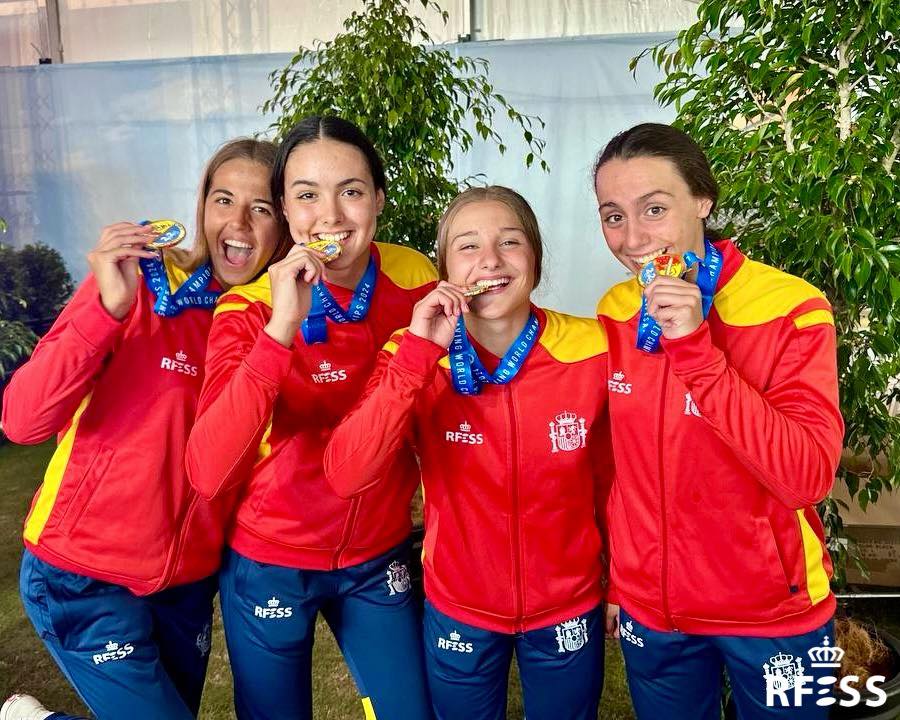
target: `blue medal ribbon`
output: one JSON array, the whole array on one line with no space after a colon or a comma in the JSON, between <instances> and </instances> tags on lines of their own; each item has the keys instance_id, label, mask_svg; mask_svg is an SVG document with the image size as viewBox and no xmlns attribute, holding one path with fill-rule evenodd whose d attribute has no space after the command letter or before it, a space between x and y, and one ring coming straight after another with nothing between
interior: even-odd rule
<instances>
[{"instance_id":1,"label":"blue medal ribbon","mask_svg":"<svg viewBox=\"0 0 900 720\"><path fill-rule=\"evenodd\" d=\"M702 261L691 251L684 253L685 267L690 268L695 264L699 265L696 282L701 292L703 319L707 317L712 305L714 295L723 264L723 257L721 252L712 244L708 238L704 238L705 257ZM658 348L662 332L661 326L648 314L646 297L642 297L636 344L638 348L646 352L653 352Z\"/></svg>"},{"instance_id":2,"label":"blue medal ribbon","mask_svg":"<svg viewBox=\"0 0 900 720\"><path fill-rule=\"evenodd\" d=\"M536 341L538 336L539 323L535 314L531 313L528 321L522 331L503 357L494 373L488 373L469 340L462 315L460 315L449 350L452 382L455 390L462 395L478 395L484 383L501 385L509 382L518 373Z\"/></svg>"},{"instance_id":3,"label":"blue medal ribbon","mask_svg":"<svg viewBox=\"0 0 900 720\"><path fill-rule=\"evenodd\" d=\"M311 306L307 318L302 322L301 330L304 341L308 345L327 342L327 317L336 323L358 322L364 319L369 311L377 275L377 269L374 259L371 255L366 270L356 287L346 312L334 298L326 286L321 282L311 287Z\"/></svg>"},{"instance_id":4,"label":"blue medal ribbon","mask_svg":"<svg viewBox=\"0 0 900 720\"><path fill-rule=\"evenodd\" d=\"M141 258L139 262L146 284L155 297L153 312L164 317L174 317L187 308L213 308L221 292L206 289L212 277L212 269L210 264L206 263L197 268L173 294L170 290L168 277L162 260Z\"/></svg>"}]
</instances>

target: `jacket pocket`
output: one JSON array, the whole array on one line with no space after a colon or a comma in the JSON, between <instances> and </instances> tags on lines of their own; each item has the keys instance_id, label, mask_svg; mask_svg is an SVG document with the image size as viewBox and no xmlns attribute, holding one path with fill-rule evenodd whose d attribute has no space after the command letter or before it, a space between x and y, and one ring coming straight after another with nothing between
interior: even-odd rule
<instances>
[{"instance_id":1,"label":"jacket pocket","mask_svg":"<svg viewBox=\"0 0 900 720\"><path fill-rule=\"evenodd\" d=\"M758 549L761 561L767 569L767 574L778 590L782 591L785 597L789 597L791 593L791 581L785 566L783 557L778 545L774 531L768 518L755 518Z\"/></svg>"},{"instance_id":2,"label":"jacket pocket","mask_svg":"<svg viewBox=\"0 0 900 720\"><path fill-rule=\"evenodd\" d=\"M65 506L60 515L58 526L61 533L66 534L73 528L77 526L86 508L90 504L99 483L109 466L115 450L104 446L98 446L95 452L86 462L81 473L69 481L72 485L72 491L64 500Z\"/></svg>"}]
</instances>

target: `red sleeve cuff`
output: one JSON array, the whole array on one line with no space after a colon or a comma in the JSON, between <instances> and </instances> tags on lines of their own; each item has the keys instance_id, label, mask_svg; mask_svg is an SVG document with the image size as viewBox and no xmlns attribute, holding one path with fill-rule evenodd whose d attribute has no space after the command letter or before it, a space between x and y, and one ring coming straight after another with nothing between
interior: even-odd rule
<instances>
[{"instance_id":1,"label":"red sleeve cuff","mask_svg":"<svg viewBox=\"0 0 900 720\"><path fill-rule=\"evenodd\" d=\"M110 343L124 327L131 313L122 320L118 320L109 314L102 304L98 291L95 296L87 303L72 317L72 326L85 341L95 348L100 348Z\"/></svg>"},{"instance_id":2,"label":"red sleeve cuff","mask_svg":"<svg viewBox=\"0 0 900 720\"><path fill-rule=\"evenodd\" d=\"M258 334L255 344L244 359L244 363L252 370L273 385L279 385L290 372L293 349L285 347L261 329Z\"/></svg>"},{"instance_id":3,"label":"red sleeve cuff","mask_svg":"<svg viewBox=\"0 0 900 720\"><path fill-rule=\"evenodd\" d=\"M668 357L676 374L680 377L701 369L707 368L723 360L723 353L713 344L708 323L704 321L695 331L688 335L677 339L671 340L664 337L661 340L661 346Z\"/></svg>"},{"instance_id":4,"label":"red sleeve cuff","mask_svg":"<svg viewBox=\"0 0 900 720\"><path fill-rule=\"evenodd\" d=\"M397 350L392 360L393 364L424 379L432 377L439 361L448 351L430 340L418 336L407 330L402 337Z\"/></svg>"}]
</instances>

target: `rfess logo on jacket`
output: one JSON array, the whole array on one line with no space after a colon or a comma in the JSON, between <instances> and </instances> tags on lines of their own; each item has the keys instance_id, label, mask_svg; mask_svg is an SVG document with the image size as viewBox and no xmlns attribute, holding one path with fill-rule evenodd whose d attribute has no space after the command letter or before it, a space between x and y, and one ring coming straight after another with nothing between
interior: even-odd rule
<instances>
[{"instance_id":1,"label":"rfess logo on jacket","mask_svg":"<svg viewBox=\"0 0 900 720\"><path fill-rule=\"evenodd\" d=\"M608 380L608 388L610 392L627 395L632 393L632 384L626 382L626 377L623 371L619 370L614 373L611 379Z\"/></svg>"},{"instance_id":2,"label":"rfess logo on jacket","mask_svg":"<svg viewBox=\"0 0 900 720\"><path fill-rule=\"evenodd\" d=\"M179 350L176 354L174 359L165 356L161 358L160 368L172 372L180 373L194 377L198 376L198 366L187 364L188 356L183 350Z\"/></svg>"},{"instance_id":3,"label":"rfess logo on jacket","mask_svg":"<svg viewBox=\"0 0 900 720\"><path fill-rule=\"evenodd\" d=\"M336 382L347 380L348 375L346 369L332 369L332 364L327 360L323 360L319 366L320 372L311 374L311 377L314 383L320 384Z\"/></svg>"},{"instance_id":4,"label":"rfess logo on jacket","mask_svg":"<svg viewBox=\"0 0 900 720\"><path fill-rule=\"evenodd\" d=\"M465 444L480 445L484 443L484 437L482 433L473 433L471 424L464 420L459 426L458 431L445 431L445 440L448 442Z\"/></svg>"}]
</instances>

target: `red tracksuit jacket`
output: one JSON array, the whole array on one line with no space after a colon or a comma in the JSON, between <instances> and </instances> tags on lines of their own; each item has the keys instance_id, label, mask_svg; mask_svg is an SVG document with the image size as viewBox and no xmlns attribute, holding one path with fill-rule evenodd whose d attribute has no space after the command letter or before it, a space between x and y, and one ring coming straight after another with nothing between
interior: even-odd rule
<instances>
[{"instance_id":1,"label":"red tracksuit jacket","mask_svg":"<svg viewBox=\"0 0 900 720\"><path fill-rule=\"evenodd\" d=\"M540 325L539 338L515 378L505 385L486 384L478 396L459 395L452 387L446 349L408 332L397 334L381 354L363 401L336 429L326 452L326 474L339 495L351 497L401 485L404 479L393 471L394 458L412 443L420 458L424 488L426 533L423 552L426 595L439 611L470 625L497 632L516 633L552 625L592 609L602 601L601 530L596 507L602 507L602 472L608 468L606 433L606 335L596 321L535 308ZM479 350L482 359L498 361L485 351Z\"/></svg>"},{"instance_id":2,"label":"red tracksuit jacket","mask_svg":"<svg viewBox=\"0 0 900 720\"><path fill-rule=\"evenodd\" d=\"M88 277L36 348L30 360L15 373L3 397L3 430L14 443L37 444L58 433L58 444L23 528L25 544L35 555L58 568L124 586L140 595L207 577L218 569L223 541L224 519L219 505L202 501L189 485L182 460L200 392L208 332L213 318L210 309L190 308L168 319L153 313L154 295L141 282L133 309L121 323L111 317L101 305L96 279ZM166 260L167 272L173 290L186 279L186 274Z\"/></svg>"},{"instance_id":3,"label":"red tracksuit jacket","mask_svg":"<svg viewBox=\"0 0 900 720\"><path fill-rule=\"evenodd\" d=\"M420 478L413 454L399 454L393 467L399 483L375 489L351 500L339 498L325 481L321 458L333 428L358 399L373 368L377 352L396 328L408 323L415 303L434 288L436 273L426 256L404 247L373 242L372 249L378 270L371 306L364 321L338 324L328 322L328 342L307 346L298 333L292 349L285 348L262 330L271 317L271 291L267 274L250 285L234 288L220 298L210 335L205 380L196 424L190 438L186 458L190 481L204 497L213 498L237 488L242 493L227 543L237 552L256 561L303 569L328 570L364 563L403 541L411 531L409 504ZM353 292L330 284L328 288L342 307L347 307Z\"/></svg>"},{"instance_id":4,"label":"red tracksuit jacket","mask_svg":"<svg viewBox=\"0 0 900 720\"><path fill-rule=\"evenodd\" d=\"M642 292L635 279L616 285L600 301L597 314L609 334L609 398L616 476L608 508L613 598L649 628L703 634L786 636L808 632L827 622L836 606L828 584L832 569L815 506L831 489L842 446L843 424L839 411L833 316L824 295L804 281L747 258L728 240L715 243L723 254L723 266L708 319L691 336L662 343L659 351L649 354L634 347Z\"/></svg>"}]
</instances>

